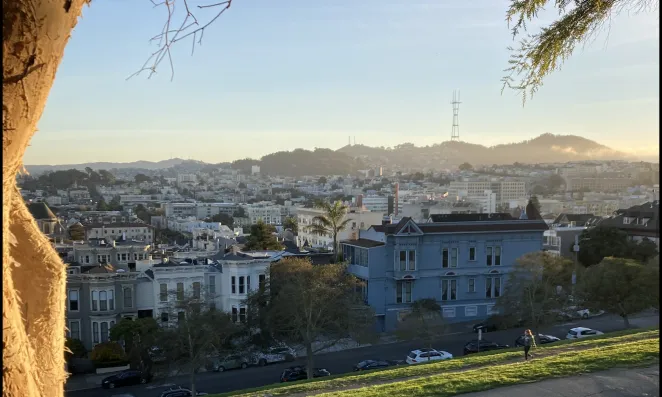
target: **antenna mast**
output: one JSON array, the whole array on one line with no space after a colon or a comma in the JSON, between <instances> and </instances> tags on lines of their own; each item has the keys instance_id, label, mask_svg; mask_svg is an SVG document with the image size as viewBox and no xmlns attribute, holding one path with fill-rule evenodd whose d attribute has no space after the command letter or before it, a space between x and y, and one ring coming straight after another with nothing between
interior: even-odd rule
<instances>
[{"instance_id":1,"label":"antenna mast","mask_svg":"<svg viewBox=\"0 0 662 397\"><path fill-rule=\"evenodd\" d=\"M459 130L459 118L458 113L459 115L460 95L460 90L453 90L453 99L451 103L453 110L453 120L451 136L451 141L460 141Z\"/></svg>"}]
</instances>

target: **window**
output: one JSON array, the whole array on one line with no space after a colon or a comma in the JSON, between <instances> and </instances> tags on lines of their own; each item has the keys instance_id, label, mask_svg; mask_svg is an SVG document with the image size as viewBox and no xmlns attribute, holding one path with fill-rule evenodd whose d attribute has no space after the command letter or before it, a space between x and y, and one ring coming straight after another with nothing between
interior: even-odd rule
<instances>
[{"instance_id":1,"label":"window","mask_svg":"<svg viewBox=\"0 0 662 397\"><path fill-rule=\"evenodd\" d=\"M416 270L416 253L414 250L410 250L409 252L408 259L408 270Z\"/></svg>"},{"instance_id":2,"label":"window","mask_svg":"<svg viewBox=\"0 0 662 397\"><path fill-rule=\"evenodd\" d=\"M236 293L236 278L237 277L233 276L231 278L231 293L234 294Z\"/></svg>"},{"instance_id":3,"label":"window","mask_svg":"<svg viewBox=\"0 0 662 397\"><path fill-rule=\"evenodd\" d=\"M122 259L120 260L125 261L127 260L127 255L128 254L124 253L122 254L121 255Z\"/></svg>"},{"instance_id":4,"label":"window","mask_svg":"<svg viewBox=\"0 0 662 397\"><path fill-rule=\"evenodd\" d=\"M412 303L412 287L413 281L397 281L396 286L396 303Z\"/></svg>"},{"instance_id":5,"label":"window","mask_svg":"<svg viewBox=\"0 0 662 397\"><path fill-rule=\"evenodd\" d=\"M501 294L501 277L488 277L486 280L486 298L498 298Z\"/></svg>"},{"instance_id":6,"label":"window","mask_svg":"<svg viewBox=\"0 0 662 397\"><path fill-rule=\"evenodd\" d=\"M99 307L100 311L104 311L108 310L108 304L107 295L107 291L99 291Z\"/></svg>"},{"instance_id":7,"label":"window","mask_svg":"<svg viewBox=\"0 0 662 397\"><path fill-rule=\"evenodd\" d=\"M201 293L201 286L200 282L193 282L193 295L194 299L200 299Z\"/></svg>"},{"instance_id":8,"label":"window","mask_svg":"<svg viewBox=\"0 0 662 397\"><path fill-rule=\"evenodd\" d=\"M487 266L491 266L493 262L492 263L493 251L493 247L487 247L486 250L487 253L486 258L486 264Z\"/></svg>"},{"instance_id":9,"label":"window","mask_svg":"<svg viewBox=\"0 0 662 397\"><path fill-rule=\"evenodd\" d=\"M216 289L215 276L209 276L209 287L208 285L209 292L210 294L214 294L216 293Z\"/></svg>"},{"instance_id":10,"label":"window","mask_svg":"<svg viewBox=\"0 0 662 397\"><path fill-rule=\"evenodd\" d=\"M69 290L68 293L68 310L71 311L78 311L79 309L79 290Z\"/></svg>"},{"instance_id":11,"label":"window","mask_svg":"<svg viewBox=\"0 0 662 397\"><path fill-rule=\"evenodd\" d=\"M179 282L181 283L177 283L176 290L177 296L177 300L180 301L184 300L184 287L183 283Z\"/></svg>"},{"instance_id":12,"label":"window","mask_svg":"<svg viewBox=\"0 0 662 397\"><path fill-rule=\"evenodd\" d=\"M449 280L445 278L442 282L442 301L453 300L457 300L457 280L453 279Z\"/></svg>"},{"instance_id":13,"label":"window","mask_svg":"<svg viewBox=\"0 0 662 397\"><path fill-rule=\"evenodd\" d=\"M250 276L247 276L246 279L246 287L248 294L251 290L251 280Z\"/></svg>"},{"instance_id":14,"label":"window","mask_svg":"<svg viewBox=\"0 0 662 397\"><path fill-rule=\"evenodd\" d=\"M262 289L264 288L266 281L266 276L264 274L260 274L259 277L259 288Z\"/></svg>"},{"instance_id":15,"label":"window","mask_svg":"<svg viewBox=\"0 0 662 397\"><path fill-rule=\"evenodd\" d=\"M485 294L486 298L491 298L492 296L492 278L487 278L486 281L486 290Z\"/></svg>"},{"instance_id":16,"label":"window","mask_svg":"<svg viewBox=\"0 0 662 397\"><path fill-rule=\"evenodd\" d=\"M448 268L449 266L449 260L448 249L444 248L443 250L442 248L442 268Z\"/></svg>"},{"instance_id":17,"label":"window","mask_svg":"<svg viewBox=\"0 0 662 397\"><path fill-rule=\"evenodd\" d=\"M179 313L178 311L178 323L183 324L185 320L186 316L184 311L180 311Z\"/></svg>"},{"instance_id":18,"label":"window","mask_svg":"<svg viewBox=\"0 0 662 397\"><path fill-rule=\"evenodd\" d=\"M236 307L232 307L232 320L233 322L237 322L238 320L238 312Z\"/></svg>"},{"instance_id":19,"label":"window","mask_svg":"<svg viewBox=\"0 0 662 397\"><path fill-rule=\"evenodd\" d=\"M92 311L98 311L98 307L99 293L98 291L92 291Z\"/></svg>"},{"instance_id":20,"label":"window","mask_svg":"<svg viewBox=\"0 0 662 397\"><path fill-rule=\"evenodd\" d=\"M118 252L117 257L117 261L120 261L120 255Z\"/></svg>"},{"instance_id":21,"label":"window","mask_svg":"<svg viewBox=\"0 0 662 397\"><path fill-rule=\"evenodd\" d=\"M404 271L406 270L407 252L408 251L400 251L399 256L399 269L400 271Z\"/></svg>"},{"instance_id":22,"label":"window","mask_svg":"<svg viewBox=\"0 0 662 397\"><path fill-rule=\"evenodd\" d=\"M108 304L109 310L113 310L115 309L114 302L114 292L113 290L109 290L108 293Z\"/></svg>"},{"instance_id":23,"label":"window","mask_svg":"<svg viewBox=\"0 0 662 397\"><path fill-rule=\"evenodd\" d=\"M167 284L162 283L161 285L160 283L160 301L163 302L167 302L168 298L167 291Z\"/></svg>"},{"instance_id":24,"label":"window","mask_svg":"<svg viewBox=\"0 0 662 397\"><path fill-rule=\"evenodd\" d=\"M468 292L473 293L475 293L475 278L469 278L468 281Z\"/></svg>"},{"instance_id":25,"label":"window","mask_svg":"<svg viewBox=\"0 0 662 397\"><path fill-rule=\"evenodd\" d=\"M245 292L245 286L244 281L245 283L245 278L242 276L240 276L239 279L239 294L244 294Z\"/></svg>"},{"instance_id":26,"label":"window","mask_svg":"<svg viewBox=\"0 0 662 397\"><path fill-rule=\"evenodd\" d=\"M239 309L239 321L242 323L246 323L246 308L243 307Z\"/></svg>"},{"instance_id":27,"label":"window","mask_svg":"<svg viewBox=\"0 0 662 397\"><path fill-rule=\"evenodd\" d=\"M444 307L442 310L442 314L444 318L452 318L456 316L456 309L453 307Z\"/></svg>"},{"instance_id":28,"label":"window","mask_svg":"<svg viewBox=\"0 0 662 397\"><path fill-rule=\"evenodd\" d=\"M124 288L123 291L123 304L125 308L129 308L133 307L133 301L132 290L129 286L129 288Z\"/></svg>"},{"instance_id":29,"label":"window","mask_svg":"<svg viewBox=\"0 0 662 397\"><path fill-rule=\"evenodd\" d=\"M77 339L80 340L80 321L78 320L71 320L73 321L69 321L69 338L73 339Z\"/></svg>"},{"instance_id":30,"label":"window","mask_svg":"<svg viewBox=\"0 0 662 397\"><path fill-rule=\"evenodd\" d=\"M458 261L458 249L456 248L451 248L450 267L457 267Z\"/></svg>"},{"instance_id":31,"label":"window","mask_svg":"<svg viewBox=\"0 0 662 397\"><path fill-rule=\"evenodd\" d=\"M108 342L108 339L109 327L107 322L101 322L100 326L101 330L101 343Z\"/></svg>"},{"instance_id":32,"label":"window","mask_svg":"<svg viewBox=\"0 0 662 397\"><path fill-rule=\"evenodd\" d=\"M477 316L477 306L466 306L465 309L465 315L466 317Z\"/></svg>"},{"instance_id":33,"label":"window","mask_svg":"<svg viewBox=\"0 0 662 397\"><path fill-rule=\"evenodd\" d=\"M475 261L476 259L476 248L474 247L470 247L469 250L469 261Z\"/></svg>"},{"instance_id":34,"label":"window","mask_svg":"<svg viewBox=\"0 0 662 397\"><path fill-rule=\"evenodd\" d=\"M165 323L167 323L169 320L169 316L167 312L161 312L161 321Z\"/></svg>"},{"instance_id":35,"label":"window","mask_svg":"<svg viewBox=\"0 0 662 397\"><path fill-rule=\"evenodd\" d=\"M501 279L500 277L496 277L495 279L494 277L494 298L498 298L500 296L501 288Z\"/></svg>"},{"instance_id":36,"label":"window","mask_svg":"<svg viewBox=\"0 0 662 397\"><path fill-rule=\"evenodd\" d=\"M495 247L494 255L495 253L494 264L496 266L500 266L501 264L501 248L500 246L496 246L498 247Z\"/></svg>"},{"instance_id":37,"label":"window","mask_svg":"<svg viewBox=\"0 0 662 397\"><path fill-rule=\"evenodd\" d=\"M93 322L92 325L93 339L93 343L99 343L99 323L97 322Z\"/></svg>"}]
</instances>

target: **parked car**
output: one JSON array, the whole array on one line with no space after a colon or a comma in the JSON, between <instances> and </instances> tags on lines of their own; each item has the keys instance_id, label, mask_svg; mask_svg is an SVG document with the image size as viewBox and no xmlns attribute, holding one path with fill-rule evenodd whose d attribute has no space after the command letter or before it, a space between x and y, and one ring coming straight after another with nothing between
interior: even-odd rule
<instances>
[{"instance_id":1,"label":"parked car","mask_svg":"<svg viewBox=\"0 0 662 397\"><path fill-rule=\"evenodd\" d=\"M296 366L285 369L281 375L280 380L282 382L289 382L294 381L303 380L307 379L307 371L305 367L301 366ZM331 375L330 372L325 369L321 368L315 368L313 374L314 378L329 376Z\"/></svg>"},{"instance_id":2,"label":"parked car","mask_svg":"<svg viewBox=\"0 0 662 397\"><path fill-rule=\"evenodd\" d=\"M160 397L193 397L193 393L190 389L179 386L174 386L162 392ZM197 391L195 395L196 397L203 396L207 396L208 393Z\"/></svg>"},{"instance_id":3,"label":"parked car","mask_svg":"<svg viewBox=\"0 0 662 397\"><path fill-rule=\"evenodd\" d=\"M569 330L566 339L578 339L583 338L600 335L603 335L603 332L584 327L577 327Z\"/></svg>"},{"instance_id":4,"label":"parked car","mask_svg":"<svg viewBox=\"0 0 662 397\"><path fill-rule=\"evenodd\" d=\"M251 359L234 354L233 355L229 355L222 358L217 357L208 359L205 365L205 367L208 371L221 372L232 369L237 369L239 368L244 369L248 367Z\"/></svg>"},{"instance_id":5,"label":"parked car","mask_svg":"<svg viewBox=\"0 0 662 397\"><path fill-rule=\"evenodd\" d=\"M560 340L561 339L551 335L538 334L538 336L536 339L536 343L545 344L556 342ZM524 346L524 335L522 335L517 338L514 345L519 347Z\"/></svg>"},{"instance_id":6,"label":"parked car","mask_svg":"<svg viewBox=\"0 0 662 397\"><path fill-rule=\"evenodd\" d=\"M102 380L101 384L102 388L107 389L112 389L117 387L148 383L152 379L152 375L147 373L142 372L137 370L126 370L121 372L107 377Z\"/></svg>"},{"instance_id":7,"label":"parked car","mask_svg":"<svg viewBox=\"0 0 662 397\"><path fill-rule=\"evenodd\" d=\"M253 362L260 366L262 366L273 363L288 361L294 361L296 357L296 352L291 348L287 346L283 345L281 346L273 347L269 348L265 351L255 354L253 358Z\"/></svg>"},{"instance_id":8,"label":"parked car","mask_svg":"<svg viewBox=\"0 0 662 397\"><path fill-rule=\"evenodd\" d=\"M423 362L442 360L452 359L453 355L447 352L428 348L413 350L407 355L406 360L406 364L410 364L425 363Z\"/></svg>"},{"instance_id":9,"label":"parked car","mask_svg":"<svg viewBox=\"0 0 662 397\"><path fill-rule=\"evenodd\" d=\"M473 340L466 343L464 347L464 355L481 352L488 351L503 349L509 348L511 346L504 344L500 344L483 339L479 341L477 340Z\"/></svg>"},{"instance_id":10,"label":"parked car","mask_svg":"<svg viewBox=\"0 0 662 397\"><path fill-rule=\"evenodd\" d=\"M354 371L362 371L388 367L402 365L406 362L403 360L365 360L360 362L353 367Z\"/></svg>"},{"instance_id":11,"label":"parked car","mask_svg":"<svg viewBox=\"0 0 662 397\"><path fill-rule=\"evenodd\" d=\"M588 319L588 318L602 315L606 312L602 310L596 311L592 311L589 309L579 309L581 310L577 310L577 315L583 319Z\"/></svg>"},{"instance_id":12,"label":"parked car","mask_svg":"<svg viewBox=\"0 0 662 397\"><path fill-rule=\"evenodd\" d=\"M473 326L473 330L476 334L480 328L483 333L489 332L493 332L499 330L523 326L523 321L519 319L515 319L511 317L499 315L495 315L488 318L488 319Z\"/></svg>"}]
</instances>

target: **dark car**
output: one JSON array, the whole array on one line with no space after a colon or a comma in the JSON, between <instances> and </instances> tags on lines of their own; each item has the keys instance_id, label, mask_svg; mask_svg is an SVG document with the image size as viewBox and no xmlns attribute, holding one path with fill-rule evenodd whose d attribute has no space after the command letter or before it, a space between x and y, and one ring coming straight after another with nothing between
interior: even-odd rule
<instances>
[{"instance_id":1,"label":"dark car","mask_svg":"<svg viewBox=\"0 0 662 397\"><path fill-rule=\"evenodd\" d=\"M503 349L509 348L509 345L500 344L483 339L479 341L478 340L474 340L466 343L464 347L464 355L481 352L488 351Z\"/></svg>"},{"instance_id":2,"label":"dark car","mask_svg":"<svg viewBox=\"0 0 662 397\"><path fill-rule=\"evenodd\" d=\"M541 344L546 344L556 342L560 340L561 339L550 335L548 335L538 334L536 341ZM522 335L517 338L514 345L519 347L524 346L524 335Z\"/></svg>"},{"instance_id":3,"label":"dark car","mask_svg":"<svg viewBox=\"0 0 662 397\"><path fill-rule=\"evenodd\" d=\"M502 330L510 328L519 327L523 325L523 321L518 319L511 318L504 316L492 316L485 321L474 325L473 330L476 334L480 328L483 333L489 332L493 332L498 330Z\"/></svg>"},{"instance_id":4,"label":"dark car","mask_svg":"<svg viewBox=\"0 0 662 397\"><path fill-rule=\"evenodd\" d=\"M174 386L162 392L161 397L192 397L193 395L191 390L180 386ZM208 393L197 391L195 396L207 396Z\"/></svg>"},{"instance_id":5,"label":"dark car","mask_svg":"<svg viewBox=\"0 0 662 397\"><path fill-rule=\"evenodd\" d=\"M353 367L354 371L362 371L388 367L402 365L406 362L403 360L365 360L360 362Z\"/></svg>"},{"instance_id":6,"label":"dark car","mask_svg":"<svg viewBox=\"0 0 662 397\"><path fill-rule=\"evenodd\" d=\"M144 373L140 371L136 370L126 370L114 375L109 376L103 379L101 383L102 388L106 389L110 389L118 387L132 385L141 384L145 384L151 380L151 374Z\"/></svg>"},{"instance_id":7,"label":"dark car","mask_svg":"<svg viewBox=\"0 0 662 397\"><path fill-rule=\"evenodd\" d=\"M281 375L280 382L288 382L302 380L307 379L307 372L305 367L300 366L296 366L285 369ZM330 376L330 372L325 369L321 368L315 368L313 374L314 379L318 377Z\"/></svg>"}]
</instances>

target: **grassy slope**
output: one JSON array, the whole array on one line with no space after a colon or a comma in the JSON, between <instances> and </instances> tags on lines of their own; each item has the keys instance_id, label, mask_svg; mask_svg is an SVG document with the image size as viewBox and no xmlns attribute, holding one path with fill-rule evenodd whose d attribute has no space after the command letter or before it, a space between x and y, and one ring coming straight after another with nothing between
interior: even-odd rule
<instances>
[{"instance_id":1,"label":"grassy slope","mask_svg":"<svg viewBox=\"0 0 662 397\"><path fill-rule=\"evenodd\" d=\"M217 397L226 396L261 396L268 394L275 396L281 396L299 394L320 393L347 388L354 388L388 382L394 382L401 379L435 375L442 372L466 370L473 368L490 366L496 364L506 364L513 361L522 359L521 348L480 353L466 357L440 362L400 367L389 369L337 375L332 377L303 381L292 384L277 384L259 388L243 390L217 395ZM570 351L569 355L576 355L573 351L581 349L602 348L636 341L659 340L659 330L643 330L639 329L616 332L585 340L566 340L542 346L534 350L538 362L548 356ZM411 379L407 383L416 381ZM479 371L484 372L484 368Z\"/></svg>"}]
</instances>

